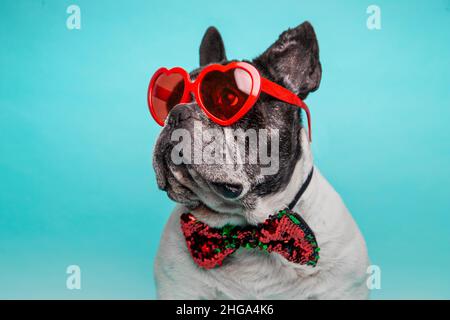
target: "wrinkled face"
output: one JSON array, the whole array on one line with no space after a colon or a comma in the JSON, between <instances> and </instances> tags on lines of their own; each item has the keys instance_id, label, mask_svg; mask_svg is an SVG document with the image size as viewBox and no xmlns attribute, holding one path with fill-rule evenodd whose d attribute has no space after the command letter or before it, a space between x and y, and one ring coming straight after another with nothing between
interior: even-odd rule
<instances>
[{"instance_id":1,"label":"wrinkled face","mask_svg":"<svg viewBox=\"0 0 450 320\"><path fill-rule=\"evenodd\" d=\"M302 156L300 134L302 126L300 113L297 107L283 103L261 92L259 100L245 116L231 126L223 127L210 120L195 102L177 105L171 110L156 144L154 152L154 166L159 187L167 192L171 199L207 216L239 216L248 221L252 220L251 213L257 209L258 200L272 194L282 191L290 181L294 168ZM317 41L312 26L308 23L304 23L296 28L284 32L276 42L259 57L251 62L263 76L285 87L303 98L310 92L316 90L320 83L321 71ZM204 36L200 49L200 68L191 72L190 76L193 81L205 65L212 63L227 64L222 40L216 29L210 27Z\"/></svg>"}]
</instances>

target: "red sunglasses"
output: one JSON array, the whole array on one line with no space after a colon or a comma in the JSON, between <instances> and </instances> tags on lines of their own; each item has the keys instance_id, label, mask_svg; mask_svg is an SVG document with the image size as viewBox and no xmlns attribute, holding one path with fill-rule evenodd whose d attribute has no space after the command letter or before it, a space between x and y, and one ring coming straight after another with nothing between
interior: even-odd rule
<instances>
[{"instance_id":1,"label":"red sunglasses","mask_svg":"<svg viewBox=\"0 0 450 320\"><path fill-rule=\"evenodd\" d=\"M204 68L194 82L191 81L188 72L182 68L176 67L169 70L165 68L158 69L152 77L148 89L148 103L151 114L159 125L164 126L165 121L171 109L178 104L192 102L192 92L197 103L203 111L211 120L220 125L225 126L231 125L243 117L258 100L261 91L279 100L299 107L305 111L308 119L309 138L311 142L311 126L310 113L308 107L297 95L285 88L265 78L261 77L257 69L249 63L241 62L233 62L226 65L212 64Z\"/></svg>"}]
</instances>

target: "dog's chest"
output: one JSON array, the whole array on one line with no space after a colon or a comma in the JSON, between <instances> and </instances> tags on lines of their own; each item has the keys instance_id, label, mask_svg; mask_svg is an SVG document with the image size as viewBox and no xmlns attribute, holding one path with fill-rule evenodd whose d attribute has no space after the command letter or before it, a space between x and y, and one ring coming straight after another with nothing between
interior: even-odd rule
<instances>
[{"instance_id":1,"label":"dog's chest","mask_svg":"<svg viewBox=\"0 0 450 320\"><path fill-rule=\"evenodd\" d=\"M235 253L225 262L223 266L209 271L215 283L214 285L217 289L219 299L265 299L290 298L301 299L313 298L314 292L311 290L314 286L312 282L313 277L305 277L305 270L308 275L318 272L309 266L299 266L295 268L290 264L280 262L282 258L273 253L271 254L255 250L241 249Z\"/></svg>"}]
</instances>

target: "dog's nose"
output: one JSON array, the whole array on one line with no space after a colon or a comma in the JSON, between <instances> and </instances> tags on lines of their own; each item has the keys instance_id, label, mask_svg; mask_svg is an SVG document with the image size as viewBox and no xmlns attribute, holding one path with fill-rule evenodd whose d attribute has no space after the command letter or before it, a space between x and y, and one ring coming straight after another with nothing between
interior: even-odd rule
<instances>
[{"instance_id":1,"label":"dog's nose","mask_svg":"<svg viewBox=\"0 0 450 320\"><path fill-rule=\"evenodd\" d=\"M212 186L215 190L217 192L224 197L228 199L233 199L239 197L241 194L243 190L243 186L240 184L219 183L218 183L211 183Z\"/></svg>"}]
</instances>

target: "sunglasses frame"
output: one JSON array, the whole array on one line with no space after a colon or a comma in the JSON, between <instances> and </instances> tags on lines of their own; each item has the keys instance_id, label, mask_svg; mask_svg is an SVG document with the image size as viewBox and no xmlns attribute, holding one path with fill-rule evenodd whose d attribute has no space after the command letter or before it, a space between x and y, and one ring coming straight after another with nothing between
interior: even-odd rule
<instances>
[{"instance_id":1,"label":"sunglasses frame","mask_svg":"<svg viewBox=\"0 0 450 320\"><path fill-rule=\"evenodd\" d=\"M230 126L242 118L256 103L261 92L263 92L279 100L298 107L304 110L307 116L309 140L311 141L311 118L309 109L305 103L293 92L261 76L258 70L250 64L245 62L232 62L226 65L216 64L212 64L205 67L194 81L191 81L189 74L186 70L180 67L176 67L169 69L163 67L158 69L151 78L148 89L147 96L148 107L153 118L160 126L164 126L165 122L158 118L152 102L152 93L154 85L158 78L163 74L167 75L176 74L183 76L184 86L184 91L178 104L188 103L192 101L191 93L193 93L195 100L203 112L212 120L216 123L222 126ZM213 115L205 106L201 98L200 90L203 79L209 72L216 71L225 72L231 69L242 69L248 73L252 79L252 87L250 92L246 101L239 111L229 119L225 120L219 118Z\"/></svg>"}]
</instances>

